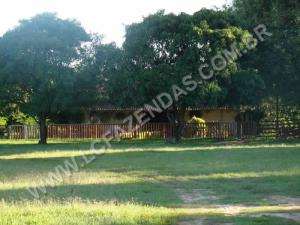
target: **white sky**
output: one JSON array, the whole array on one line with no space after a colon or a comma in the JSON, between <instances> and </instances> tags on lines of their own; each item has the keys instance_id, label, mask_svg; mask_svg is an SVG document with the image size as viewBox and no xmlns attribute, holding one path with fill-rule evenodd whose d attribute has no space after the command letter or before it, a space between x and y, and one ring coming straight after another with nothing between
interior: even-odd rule
<instances>
[{"instance_id":1,"label":"white sky","mask_svg":"<svg viewBox=\"0 0 300 225\"><path fill-rule=\"evenodd\" d=\"M115 41L119 45L123 42L123 38L125 29L125 25L140 21L143 17L155 12L160 9L164 9L168 12L180 13L181 12L192 13L197 11L204 7L209 8L220 7L231 0L105 0L107 1L101 0L0 0L0 36L10 29L17 25L20 19L29 18L39 13L46 12L56 12L60 18L70 18L78 20L88 32L103 34L105 42Z\"/></svg>"}]
</instances>

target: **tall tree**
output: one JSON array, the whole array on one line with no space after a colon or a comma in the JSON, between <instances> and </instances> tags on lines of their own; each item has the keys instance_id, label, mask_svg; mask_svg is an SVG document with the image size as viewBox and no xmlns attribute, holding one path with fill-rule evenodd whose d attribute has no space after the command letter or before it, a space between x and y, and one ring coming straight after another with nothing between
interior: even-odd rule
<instances>
[{"instance_id":1,"label":"tall tree","mask_svg":"<svg viewBox=\"0 0 300 225\"><path fill-rule=\"evenodd\" d=\"M126 39L123 47L127 66L121 74L113 79L111 86L112 99L124 106L130 104L134 106L140 106L151 101L159 94L163 92L173 93L173 85L181 85L183 76L191 75L195 81L202 81L204 82L198 84L198 88L194 91L184 96L183 95L172 105L168 111L170 122L174 124L181 124L176 122L181 121L183 113L180 109L191 106L219 106L228 105L229 93L233 89L230 86L232 75L239 71L238 64L235 60L228 61L228 65L221 71L215 71L215 76L208 81L204 81L201 78L198 71L201 63L209 63L214 56L226 49L230 49L231 45L236 41L237 47L241 49L250 33L235 26L234 18L226 11L222 11L208 10L204 9L191 16L186 14L175 15L173 14L165 14L161 11L147 17L140 23L136 23L127 27L126 32ZM181 128L178 126L177 138L179 138Z\"/></svg>"},{"instance_id":2,"label":"tall tree","mask_svg":"<svg viewBox=\"0 0 300 225\"><path fill-rule=\"evenodd\" d=\"M269 102L274 105L273 109L277 112L275 117L278 131L278 123L281 109L280 105L290 106L295 104L299 111L300 99L299 87L300 85L299 69L300 47L300 37L299 33L300 29L299 12L300 8L299 1L295 0L275 0L271 1L263 0L234 0L233 8L240 23L240 25L247 29L250 29L257 24L265 24L267 28L273 35L265 42L260 44L255 52L249 59L244 62L244 66L257 69L261 73L266 85L266 95L270 100Z\"/></svg>"},{"instance_id":3,"label":"tall tree","mask_svg":"<svg viewBox=\"0 0 300 225\"><path fill-rule=\"evenodd\" d=\"M71 99L74 80L74 66L79 59L79 52L78 50L82 43L89 40L88 35L78 22L71 20L64 20L51 13L44 13L27 20L20 21L20 25L4 34L0 41L0 50L4 55L4 64L1 69L1 79L6 85L6 93L11 92L17 94L17 98L12 98L12 104L17 104L21 111L37 118L40 129L40 144L46 144L47 140L47 119L54 113L56 113L66 108Z\"/></svg>"},{"instance_id":4,"label":"tall tree","mask_svg":"<svg viewBox=\"0 0 300 225\"><path fill-rule=\"evenodd\" d=\"M111 103L109 94L111 83L114 78L120 71L122 65L126 65L122 63L123 57L123 53L122 49L118 48L115 43L103 44L101 36L97 35L92 35L92 41L85 46L81 50L82 60L76 68L76 77L74 93L74 100L75 108L80 108L81 112L84 112L86 120L90 120L90 116L88 114L94 107L99 106L106 106ZM116 105L115 101L113 105Z\"/></svg>"}]
</instances>

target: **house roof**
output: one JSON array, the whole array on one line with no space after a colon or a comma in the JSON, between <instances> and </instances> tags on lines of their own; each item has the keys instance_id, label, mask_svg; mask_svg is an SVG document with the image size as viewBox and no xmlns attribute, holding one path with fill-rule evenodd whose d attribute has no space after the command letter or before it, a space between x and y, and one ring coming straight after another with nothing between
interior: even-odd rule
<instances>
[{"instance_id":1,"label":"house roof","mask_svg":"<svg viewBox=\"0 0 300 225\"><path fill-rule=\"evenodd\" d=\"M107 107L103 107L99 106L100 107L95 107L91 108L91 111L106 112L116 111L121 112L131 112L140 110L144 110L147 111L151 109L150 107L115 107L111 106ZM233 108L229 107L187 107L183 109L187 111L198 111L215 110L234 110ZM178 110L182 110L182 108L177 108ZM167 110L171 110L173 109L169 109Z\"/></svg>"}]
</instances>

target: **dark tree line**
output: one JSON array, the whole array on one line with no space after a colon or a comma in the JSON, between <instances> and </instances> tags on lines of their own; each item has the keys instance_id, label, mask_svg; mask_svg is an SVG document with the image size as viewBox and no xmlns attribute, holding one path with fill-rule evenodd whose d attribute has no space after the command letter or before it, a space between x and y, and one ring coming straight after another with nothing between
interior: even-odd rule
<instances>
[{"instance_id":1,"label":"dark tree line","mask_svg":"<svg viewBox=\"0 0 300 225\"><path fill-rule=\"evenodd\" d=\"M274 1L258 0L235 0L232 7L219 10L202 9L192 15L184 14L165 14L162 10L147 17L141 22L132 24L126 27L125 41L122 47L118 47L114 44L102 44L100 36L87 34L77 21L58 19L55 14L45 13L20 22L19 26L5 33L0 39L0 115L7 116L18 110L36 118L40 126L40 143L46 143L47 135L47 120L59 117L64 113L79 112L95 106L110 105L127 107L132 106L141 106L152 101L159 93L172 91L172 85L180 85L183 77L189 75L198 84L196 89L187 95L181 97L171 105L170 122L181 121L183 112L179 110L189 106L257 106L268 99L269 103L274 101L278 109L280 103L292 105L299 105L299 28L299 22L296 15L298 7L296 1ZM224 69L215 72L211 80L203 80L199 75L199 64L208 62L217 54L225 49L230 49L234 42L240 51L244 46L254 27L259 24L264 24L274 34L268 40L258 45L256 49L239 59L229 61Z\"/></svg>"}]
</instances>

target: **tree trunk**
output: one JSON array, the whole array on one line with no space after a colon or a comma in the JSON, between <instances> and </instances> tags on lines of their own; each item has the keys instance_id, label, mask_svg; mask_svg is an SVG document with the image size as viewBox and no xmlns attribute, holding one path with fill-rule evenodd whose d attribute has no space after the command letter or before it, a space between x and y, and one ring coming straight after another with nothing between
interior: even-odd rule
<instances>
[{"instance_id":1,"label":"tree trunk","mask_svg":"<svg viewBox=\"0 0 300 225\"><path fill-rule=\"evenodd\" d=\"M83 110L84 116L84 122L86 123L90 123L91 121L91 116L89 111L85 109Z\"/></svg>"},{"instance_id":2,"label":"tree trunk","mask_svg":"<svg viewBox=\"0 0 300 225\"><path fill-rule=\"evenodd\" d=\"M39 129L40 137L39 144L47 144L47 131L46 116L44 115L40 115L39 118Z\"/></svg>"},{"instance_id":3,"label":"tree trunk","mask_svg":"<svg viewBox=\"0 0 300 225\"><path fill-rule=\"evenodd\" d=\"M184 126L183 122L181 121L180 114L177 109L173 108L175 109L167 113L167 115L168 119L172 126L173 130L173 138L172 136L173 142L178 143L180 142L182 137L182 133Z\"/></svg>"}]
</instances>

